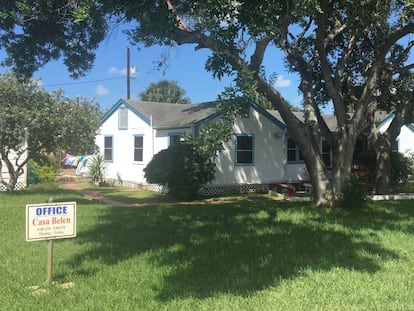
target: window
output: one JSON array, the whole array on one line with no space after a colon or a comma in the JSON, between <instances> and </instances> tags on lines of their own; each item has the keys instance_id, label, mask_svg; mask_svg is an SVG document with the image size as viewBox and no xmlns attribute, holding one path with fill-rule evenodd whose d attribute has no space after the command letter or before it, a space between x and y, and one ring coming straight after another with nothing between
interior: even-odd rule
<instances>
[{"instance_id":1,"label":"window","mask_svg":"<svg viewBox=\"0 0 414 311\"><path fill-rule=\"evenodd\" d=\"M143 136L134 136L134 161L143 161Z\"/></svg>"},{"instance_id":2,"label":"window","mask_svg":"<svg viewBox=\"0 0 414 311\"><path fill-rule=\"evenodd\" d=\"M292 138L288 138L287 145L287 158L288 162L303 162L304 160L303 156L299 148L295 142Z\"/></svg>"},{"instance_id":3,"label":"window","mask_svg":"<svg viewBox=\"0 0 414 311\"><path fill-rule=\"evenodd\" d=\"M324 162L327 167L331 167L332 163L332 156L331 149L328 143L324 140L322 140L322 157Z\"/></svg>"},{"instance_id":4,"label":"window","mask_svg":"<svg viewBox=\"0 0 414 311\"><path fill-rule=\"evenodd\" d=\"M249 164L253 164L253 135L237 135L236 138L236 163L244 165Z\"/></svg>"},{"instance_id":5,"label":"window","mask_svg":"<svg viewBox=\"0 0 414 311\"><path fill-rule=\"evenodd\" d=\"M181 140L181 135L179 134L173 134L169 136L169 146L175 146L179 144Z\"/></svg>"},{"instance_id":6,"label":"window","mask_svg":"<svg viewBox=\"0 0 414 311\"><path fill-rule=\"evenodd\" d=\"M104 160L107 161L112 161L113 159L113 137L111 136L105 136L104 139Z\"/></svg>"},{"instance_id":7,"label":"window","mask_svg":"<svg viewBox=\"0 0 414 311\"><path fill-rule=\"evenodd\" d=\"M119 129L127 129L128 127L128 109L125 107L121 107L118 111L118 125Z\"/></svg>"}]
</instances>

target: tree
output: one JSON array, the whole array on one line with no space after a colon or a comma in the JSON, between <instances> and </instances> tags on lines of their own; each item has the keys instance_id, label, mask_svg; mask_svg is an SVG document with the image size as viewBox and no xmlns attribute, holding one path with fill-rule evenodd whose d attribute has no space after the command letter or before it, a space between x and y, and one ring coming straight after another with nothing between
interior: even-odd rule
<instances>
[{"instance_id":1,"label":"tree","mask_svg":"<svg viewBox=\"0 0 414 311\"><path fill-rule=\"evenodd\" d=\"M387 0L341 1L317 0L280 1L238 1L228 0L206 1L165 0L136 2L132 1L113 2L98 0L79 2L68 9L65 18L46 20L40 19L49 13L37 10L30 11L36 16L28 21L29 26L33 22L45 23L49 26L54 23L60 25L55 30L63 35L62 26L82 31L82 38L90 33L92 39L106 36L107 25L116 18L121 21L133 21L129 33L130 41L142 46L191 44L197 49L208 49L212 54L205 67L218 79L227 74L235 78L235 90L222 96L231 98L230 94L246 97L254 101L262 97L271 103L273 108L278 109L288 129L290 136L295 140L302 152L313 184L314 201L320 205L336 199L351 172L352 157L357 137L369 125L368 116L377 109L376 94L380 85L380 76L385 64L398 46L403 45L403 53L409 54L413 45L410 35L414 30L413 13L414 1ZM283 96L272 85L272 63L280 63L279 56L271 60L266 59L276 51L282 51L287 68L299 76L305 115L304 121L297 119ZM63 42L71 43L67 36L60 38L49 36L47 41L38 39L35 35L23 45L21 40L6 40L22 34L3 22L1 29L5 29L5 46L17 69L26 67L18 65L27 60L18 48L26 47L21 50L47 57L47 51L35 48L38 41L42 48L50 45L53 51L66 50L59 45ZM336 131L330 130L321 115L321 105L329 102L333 105L337 123ZM322 140L329 144L332 151L332 168L326 167L321 151ZM14 26L24 20L15 18L19 13L6 15L7 21ZM89 28L80 29L79 25L102 25L97 34ZM81 52L93 48L93 42L86 40L84 46L79 46ZM35 32L29 27L24 27L23 34L28 36ZM394 70L412 70L412 64L405 63L403 67ZM16 12L25 11L18 7Z\"/></svg>"},{"instance_id":2,"label":"tree","mask_svg":"<svg viewBox=\"0 0 414 311\"><path fill-rule=\"evenodd\" d=\"M206 184L214 179L215 173L215 160L219 151L223 150L223 141L229 140L231 135L229 118L225 117L221 122L207 123L201 130L199 137L184 136L184 141L179 144L163 150L156 154L144 170L146 179L149 183L160 184L168 188L169 192L173 198L188 200L198 198L200 194L200 189Z\"/></svg>"},{"instance_id":3,"label":"tree","mask_svg":"<svg viewBox=\"0 0 414 311\"><path fill-rule=\"evenodd\" d=\"M186 104L190 103L190 99L188 97L184 97L186 92L178 85L177 81L171 81L164 79L156 83L152 83L148 86L146 90L145 90L139 94L141 100L146 101L156 102L173 103Z\"/></svg>"},{"instance_id":4,"label":"tree","mask_svg":"<svg viewBox=\"0 0 414 311\"><path fill-rule=\"evenodd\" d=\"M82 6L77 5L81 1L53 0L18 0L12 1L0 0L0 47L6 51L7 57L3 63L13 68L15 72L26 77L31 77L36 70L51 61L62 58L73 78L79 77L92 67L95 57L94 51L105 37L107 27L105 19L92 3L92 1L82 1Z\"/></svg>"},{"instance_id":5,"label":"tree","mask_svg":"<svg viewBox=\"0 0 414 311\"><path fill-rule=\"evenodd\" d=\"M45 92L33 81L20 81L13 75L7 73L0 76L0 157L7 167L10 176L8 181L0 177L0 182L6 186L8 191L13 191L18 178L24 173L24 167L29 159L39 159L42 154L53 152L68 148L76 150L94 151L94 133L99 123L99 109L97 105L86 100L77 99L73 100L63 97L62 92L52 93ZM27 135L28 141L27 146L21 144ZM28 157L22 157L28 151ZM17 159L12 155L17 153Z\"/></svg>"},{"instance_id":6,"label":"tree","mask_svg":"<svg viewBox=\"0 0 414 311\"><path fill-rule=\"evenodd\" d=\"M394 70L384 70L383 75L381 91L377 97L379 107L385 111L393 113L393 119L385 132L380 132L375 121L375 113L371 113L370 124L370 131L369 140L376 154L376 160L377 166L375 180L375 189L377 194L389 194L392 188L391 182L392 180L392 160L391 156L392 148L392 143L396 140L399 135L403 125L411 123L413 120L414 96L414 75L403 71L402 75L398 74L398 79L396 79Z\"/></svg>"}]
</instances>

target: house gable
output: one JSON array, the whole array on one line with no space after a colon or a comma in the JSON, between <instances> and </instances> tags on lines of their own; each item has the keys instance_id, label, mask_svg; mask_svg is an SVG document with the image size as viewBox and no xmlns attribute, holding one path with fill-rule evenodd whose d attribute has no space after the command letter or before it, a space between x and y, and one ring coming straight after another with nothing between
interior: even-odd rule
<instances>
[{"instance_id":1,"label":"house gable","mask_svg":"<svg viewBox=\"0 0 414 311\"><path fill-rule=\"evenodd\" d=\"M146 116L140 112L133 106L123 99L120 99L116 104L112 106L110 110L108 110L102 118L100 125L101 126L115 113L117 113L121 107L125 107L126 108L132 112L138 117L144 121L147 125L151 125L151 119Z\"/></svg>"}]
</instances>

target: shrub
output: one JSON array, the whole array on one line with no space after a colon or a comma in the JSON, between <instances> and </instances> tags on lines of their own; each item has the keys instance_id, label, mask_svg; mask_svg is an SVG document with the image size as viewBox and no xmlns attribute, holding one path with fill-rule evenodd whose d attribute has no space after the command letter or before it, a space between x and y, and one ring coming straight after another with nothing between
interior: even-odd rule
<instances>
[{"instance_id":1,"label":"shrub","mask_svg":"<svg viewBox=\"0 0 414 311\"><path fill-rule=\"evenodd\" d=\"M413 174L414 166L414 161L413 155L406 157L402 154L397 152L391 152L391 168L392 166L391 175L391 181L393 184L402 183L406 183L410 182Z\"/></svg>"},{"instance_id":2,"label":"shrub","mask_svg":"<svg viewBox=\"0 0 414 311\"><path fill-rule=\"evenodd\" d=\"M182 143L161 151L153 157L151 161L144 170L147 181L151 183L161 184L167 187L171 196L177 199L184 200L189 200L197 198L200 190L202 186L214 178L215 165L212 159L189 143Z\"/></svg>"},{"instance_id":3,"label":"shrub","mask_svg":"<svg viewBox=\"0 0 414 311\"><path fill-rule=\"evenodd\" d=\"M175 146L171 146L167 149L163 150L156 154L144 170L145 176L148 182L163 185L168 188L170 195L178 199L190 200L198 197L201 187L214 179L215 171L215 160L220 150L223 150L223 142L228 141L231 137L231 123L227 120L223 120L219 122L210 122L200 129L200 135L196 138L189 136L185 136L183 142Z\"/></svg>"},{"instance_id":4,"label":"shrub","mask_svg":"<svg viewBox=\"0 0 414 311\"><path fill-rule=\"evenodd\" d=\"M38 163L31 159L28 161L29 171L29 183L52 183L56 182L57 176L56 171L56 167L52 164L54 163L47 165L42 165Z\"/></svg>"},{"instance_id":5,"label":"shrub","mask_svg":"<svg viewBox=\"0 0 414 311\"><path fill-rule=\"evenodd\" d=\"M91 182L92 184L96 184L100 186L104 184L104 180L106 168L105 163L104 156L100 154L96 154L93 158L90 164L89 169L90 174L91 178Z\"/></svg>"},{"instance_id":6,"label":"shrub","mask_svg":"<svg viewBox=\"0 0 414 311\"><path fill-rule=\"evenodd\" d=\"M358 176L351 175L347 181L344 184L339 198L337 203L339 207L346 209L362 208L366 203L366 189L364 184Z\"/></svg>"}]
</instances>

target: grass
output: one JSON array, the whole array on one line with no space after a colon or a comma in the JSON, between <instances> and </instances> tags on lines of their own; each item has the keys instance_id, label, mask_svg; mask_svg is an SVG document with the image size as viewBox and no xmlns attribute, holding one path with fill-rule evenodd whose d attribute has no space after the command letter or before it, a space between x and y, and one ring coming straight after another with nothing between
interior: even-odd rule
<instances>
[{"instance_id":1,"label":"grass","mask_svg":"<svg viewBox=\"0 0 414 311\"><path fill-rule=\"evenodd\" d=\"M246 196L212 203L188 204L164 204L142 207L121 207L99 204L65 190L37 188L33 190L15 194L0 194L0 228L1 232L0 273L0 310L414 310L414 201L384 202L372 204L361 210L315 209L309 204L275 202L264 196ZM46 202L51 197L56 201L77 201L77 238L54 241L54 281L58 283L73 282L75 287L67 290L53 285L46 294L33 295L28 287L43 283L46 278L47 242L25 242L25 204ZM149 200L145 197L134 200Z\"/></svg>"}]
</instances>

